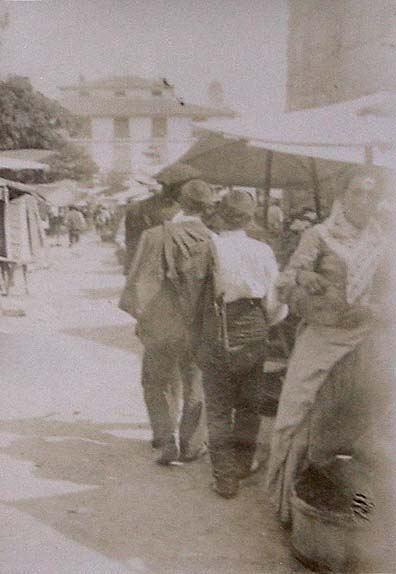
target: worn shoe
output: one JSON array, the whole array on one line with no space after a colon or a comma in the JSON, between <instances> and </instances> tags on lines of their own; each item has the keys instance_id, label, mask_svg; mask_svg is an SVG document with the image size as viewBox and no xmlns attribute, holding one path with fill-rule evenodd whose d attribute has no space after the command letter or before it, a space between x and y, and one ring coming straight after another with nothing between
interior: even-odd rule
<instances>
[{"instance_id":1,"label":"worn shoe","mask_svg":"<svg viewBox=\"0 0 396 574\"><path fill-rule=\"evenodd\" d=\"M167 442L164 447L161 455L156 462L161 465L171 465L179 460L179 449L175 441L173 440Z\"/></svg>"},{"instance_id":2,"label":"worn shoe","mask_svg":"<svg viewBox=\"0 0 396 574\"><path fill-rule=\"evenodd\" d=\"M236 497L238 493L239 489L239 482L237 478L231 477L233 478L216 478L214 483L212 485L212 489L220 496L226 499L231 499Z\"/></svg>"},{"instance_id":3,"label":"worn shoe","mask_svg":"<svg viewBox=\"0 0 396 574\"><path fill-rule=\"evenodd\" d=\"M197 460L203 457L207 453L208 449L206 445L203 445L202 447L197 450L193 453L189 453L181 452L179 459L182 462L192 462Z\"/></svg>"},{"instance_id":4,"label":"worn shoe","mask_svg":"<svg viewBox=\"0 0 396 574\"><path fill-rule=\"evenodd\" d=\"M248 468L241 466L237 473L237 475L238 479L242 480L248 478L259 471L261 467L261 463L258 459L254 458L251 464Z\"/></svg>"},{"instance_id":5,"label":"worn shoe","mask_svg":"<svg viewBox=\"0 0 396 574\"><path fill-rule=\"evenodd\" d=\"M152 439L151 444L152 448L155 449L161 448L163 445L163 441L160 439Z\"/></svg>"}]
</instances>

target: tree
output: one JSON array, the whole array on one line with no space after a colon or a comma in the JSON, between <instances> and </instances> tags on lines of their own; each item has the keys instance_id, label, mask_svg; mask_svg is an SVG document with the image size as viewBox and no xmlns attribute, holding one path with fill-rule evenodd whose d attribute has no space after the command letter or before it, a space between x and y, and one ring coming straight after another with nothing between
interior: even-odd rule
<instances>
[{"instance_id":1,"label":"tree","mask_svg":"<svg viewBox=\"0 0 396 574\"><path fill-rule=\"evenodd\" d=\"M34 90L29 79L24 77L13 76L4 81L0 81L0 149L4 150L15 149L54 149L64 144L66 136L77 135L81 125L81 119L74 116L57 102Z\"/></svg>"},{"instance_id":2,"label":"tree","mask_svg":"<svg viewBox=\"0 0 396 574\"><path fill-rule=\"evenodd\" d=\"M7 177L28 183L45 183L63 179L74 179L78 181L90 182L99 169L83 148L77 146L67 141L68 136L78 136L83 126L83 120L73 115L56 101L45 96L32 88L29 78L14 76L0 82L0 149L6 150L19 149L47 149L55 151L45 162L51 167L48 172L43 173L24 170L10 173L6 170L0 171L0 176Z\"/></svg>"},{"instance_id":3,"label":"tree","mask_svg":"<svg viewBox=\"0 0 396 574\"><path fill-rule=\"evenodd\" d=\"M91 159L88 153L81 147L71 143L65 143L59 147L57 151L44 161L49 165L50 170L45 175L45 179L49 182L65 179L72 179L89 184L92 182L93 177L98 171L98 167L95 162Z\"/></svg>"}]
</instances>

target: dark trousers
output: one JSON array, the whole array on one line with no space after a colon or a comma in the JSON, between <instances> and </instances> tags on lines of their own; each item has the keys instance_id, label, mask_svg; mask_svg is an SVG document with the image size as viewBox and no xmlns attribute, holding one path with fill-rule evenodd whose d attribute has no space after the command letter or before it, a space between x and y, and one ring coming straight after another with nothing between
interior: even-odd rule
<instances>
[{"instance_id":1,"label":"dark trousers","mask_svg":"<svg viewBox=\"0 0 396 574\"><path fill-rule=\"evenodd\" d=\"M250 469L254 456L261 418L257 411L257 387L261 378L263 363L261 359L247 372L234 373L229 370L227 362L209 356L203 374L203 381L205 393L209 438L209 448L214 477L233 477L240 471L246 471Z\"/></svg>"},{"instance_id":2,"label":"dark trousers","mask_svg":"<svg viewBox=\"0 0 396 574\"><path fill-rule=\"evenodd\" d=\"M247 300L240 300L226 306L227 336L222 338L215 335L216 318L214 313L206 313L204 333L207 337L200 353L200 365L202 369L206 404L209 438L209 447L214 477L234 477L249 470L254 456L261 418L258 410L258 388L261 383L265 351L265 341L267 330L266 321L259 302Z\"/></svg>"},{"instance_id":3,"label":"dark trousers","mask_svg":"<svg viewBox=\"0 0 396 574\"><path fill-rule=\"evenodd\" d=\"M68 233L69 239L69 244L71 245L75 243L79 242L80 238L80 231L75 229L69 229Z\"/></svg>"},{"instance_id":4,"label":"dark trousers","mask_svg":"<svg viewBox=\"0 0 396 574\"><path fill-rule=\"evenodd\" d=\"M154 440L165 443L176 439L179 433L180 452L186 456L193 456L202 447L206 437L206 427L204 418L204 403L202 385L202 376L200 371L193 361L191 350L183 340L176 343L146 345L143 358L142 377L142 383L145 400L153 433ZM182 409L179 407L182 401Z\"/></svg>"}]
</instances>

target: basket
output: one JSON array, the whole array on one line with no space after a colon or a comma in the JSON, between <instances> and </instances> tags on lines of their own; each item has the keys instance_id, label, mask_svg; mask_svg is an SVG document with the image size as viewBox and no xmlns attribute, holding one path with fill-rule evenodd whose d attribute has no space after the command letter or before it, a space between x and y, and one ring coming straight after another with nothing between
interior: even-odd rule
<instances>
[{"instance_id":1,"label":"basket","mask_svg":"<svg viewBox=\"0 0 396 574\"><path fill-rule=\"evenodd\" d=\"M358 561L358 549L355 543L357 531L362 531L370 526L356 521L353 514L350 510L344 512L320 509L308 503L299 496L294 485L291 499L292 521L292 533L291 540L293 552L297 559L312 570L318 572L347 572L352 570Z\"/></svg>"}]
</instances>

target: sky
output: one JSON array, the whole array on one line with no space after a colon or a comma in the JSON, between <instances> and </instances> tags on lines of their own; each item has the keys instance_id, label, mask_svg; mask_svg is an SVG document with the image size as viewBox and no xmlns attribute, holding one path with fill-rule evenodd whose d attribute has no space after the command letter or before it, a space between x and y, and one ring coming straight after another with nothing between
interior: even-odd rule
<instances>
[{"instance_id":1,"label":"sky","mask_svg":"<svg viewBox=\"0 0 396 574\"><path fill-rule=\"evenodd\" d=\"M26 1L14 0L5 3L9 11L10 23L4 34L0 55L0 73L3 77L11 73L29 76L35 87L52 96L57 96L57 86L76 82L80 73L90 80L108 75L134 74L146 77L165 77L175 85L177 94L192 103L207 104L207 87L212 80L219 80L223 85L226 103L243 116L255 116L283 110L285 105L287 21L287 0L34 0Z\"/></svg>"}]
</instances>

